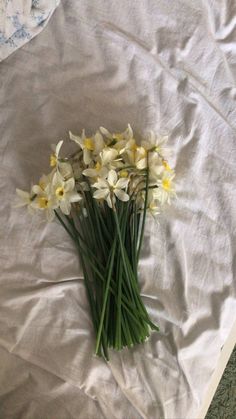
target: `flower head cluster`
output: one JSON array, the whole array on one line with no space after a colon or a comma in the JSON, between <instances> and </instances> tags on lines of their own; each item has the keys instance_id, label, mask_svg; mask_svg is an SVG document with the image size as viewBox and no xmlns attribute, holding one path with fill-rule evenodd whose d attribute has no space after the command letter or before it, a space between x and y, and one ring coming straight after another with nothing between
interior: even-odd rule
<instances>
[{"instance_id":1,"label":"flower head cluster","mask_svg":"<svg viewBox=\"0 0 236 419\"><path fill-rule=\"evenodd\" d=\"M69 134L70 139L75 143L76 147L74 153L66 157L61 157L62 140L53 148L53 152L50 157L50 164L52 171L47 175L43 175L37 184L32 186L30 193L16 189L19 199L18 206L27 205L30 211L45 211L48 220L52 220L56 209L60 209L64 214L69 215L73 205L81 210L85 206L86 194L90 194L102 206L106 204L115 211L118 201L131 202L135 201L140 211L145 207L153 214L157 214L161 205L170 202L171 198L175 196L175 190L173 182L174 174L167 161L168 153L166 146L167 137L159 137L152 131L139 143L134 136L132 128L129 124L125 131L112 133L102 127L92 136L87 136L84 129L81 135Z\"/></svg>"}]
</instances>

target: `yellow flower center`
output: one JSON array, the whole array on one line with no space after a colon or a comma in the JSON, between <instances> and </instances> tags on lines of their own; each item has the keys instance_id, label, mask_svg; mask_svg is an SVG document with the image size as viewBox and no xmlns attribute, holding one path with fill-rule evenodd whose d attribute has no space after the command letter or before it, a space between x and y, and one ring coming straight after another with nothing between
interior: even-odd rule
<instances>
[{"instance_id":1,"label":"yellow flower center","mask_svg":"<svg viewBox=\"0 0 236 419\"><path fill-rule=\"evenodd\" d=\"M101 168L101 165L98 161L95 166L95 168L98 172Z\"/></svg>"},{"instance_id":2,"label":"yellow flower center","mask_svg":"<svg viewBox=\"0 0 236 419\"><path fill-rule=\"evenodd\" d=\"M44 209L48 207L48 199L45 197L39 197L38 199L38 203L40 208Z\"/></svg>"},{"instance_id":3,"label":"yellow flower center","mask_svg":"<svg viewBox=\"0 0 236 419\"><path fill-rule=\"evenodd\" d=\"M57 158L55 154L52 154L50 157L50 165L51 167L55 167L57 164Z\"/></svg>"},{"instance_id":4,"label":"yellow flower center","mask_svg":"<svg viewBox=\"0 0 236 419\"><path fill-rule=\"evenodd\" d=\"M124 170L121 170L119 174L121 178L127 178L129 175L128 171Z\"/></svg>"},{"instance_id":5,"label":"yellow flower center","mask_svg":"<svg viewBox=\"0 0 236 419\"><path fill-rule=\"evenodd\" d=\"M85 148L91 151L95 150L94 149L94 142L92 138L87 138L84 140L84 144Z\"/></svg>"},{"instance_id":6,"label":"yellow flower center","mask_svg":"<svg viewBox=\"0 0 236 419\"><path fill-rule=\"evenodd\" d=\"M165 190L168 191L171 189L171 180L169 179L163 179L162 181L162 185Z\"/></svg>"},{"instance_id":7,"label":"yellow flower center","mask_svg":"<svg viewBox=\"0 0 236 419\"><path fill-rule=\"evenodd\" d=\"M56 196L60 199L62 199L64 195L65 192L63 187L58 187L55 192Z\"/></svg>"},{"instance_id":8,"label":"yellow flower center","mask_svg":"<svg viewBox=\"0 0 236 419\"><path fill-rule=\"evenodd\" d=\"M172 172L172 170L167 161L165 160L163 160L162 163L164 167L168 172Z\"/></svg>"}]
</instances>

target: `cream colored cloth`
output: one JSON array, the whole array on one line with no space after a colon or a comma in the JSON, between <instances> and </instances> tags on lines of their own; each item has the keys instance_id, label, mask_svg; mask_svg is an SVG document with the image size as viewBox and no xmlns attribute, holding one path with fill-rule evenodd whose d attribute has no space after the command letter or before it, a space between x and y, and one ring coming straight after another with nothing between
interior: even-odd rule
<instances>
[{"instance_id":1,"label":"cream colored cloth","mask_svg":"<svg viewBox=\"0 0 236 419\"><path fill-rule=\"evenodd\" d=\"M236 153L236 89L235 2L221 2L146 0L141 1L123 0L71 1L61 2L48 26L34 41L27 44L0 64L1 95L0 176L0 234L1 238L0 305L0 345L4 353L0 367L0 417L7 419L104 419L196 419L222 347L234 323L236 310L236 293L234 280L236 215L235 211ZM160 326L161 334L153 333L147 343L119 353L112 352L110 363L106 364L93 355L94 337L80 266L74 245L57 222L47 225L38 218L31 218L26 211L12 208L16 187L27 190L48 168L50 144L69 137L67 131L77 132L84 127L91 132L101 125L114 130L124 129L129 121L138 136L148 128L171 133L169 144L173 149L171 164L175 166L178 198L156 222L148 220L139 272L142 295L150 316Z\"/></svg>"},{"instance_id":2,"label":"cream colored cloth","mask_svg":"<svg viewBox=\"0 0 236 419\"><path fill-rule=\"evenodd\" d=\"M53 12L61 0L0 0L0 61L2 60L37 35L45 27Z\"/></svg>"}]
</instances>

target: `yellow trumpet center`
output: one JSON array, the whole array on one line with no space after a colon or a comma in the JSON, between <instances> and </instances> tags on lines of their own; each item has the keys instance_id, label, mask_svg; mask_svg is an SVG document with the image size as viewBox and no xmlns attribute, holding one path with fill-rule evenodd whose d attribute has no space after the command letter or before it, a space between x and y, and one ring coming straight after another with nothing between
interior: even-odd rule
<instances>
[{"instance_id":1,"label":"yellow trumpet center","mask_svg":"<svg viewBox=\"0 0 236 419\"><path fill-rule=\"evenodd\" d=\"M65 193L64 188L62 187L57 187L56 191L55 192L56 196L60 199L62 199Z\"/></svg>"},{"instance_id":2,"label":"yellow trumpet center","mask_svg":"<svg viewBox=\"0 0 236 419\"><path fill-rule=\"evenodd\" d=\"M165 190L168 191L171 189L171 180L169 179L163 179L162 181L162 185Z\"/></svg>"},{"instance_id":3,"label":"yellow trumpet center","mask_svg":"<svg viewBox=\"0 0 236 419\"><path fill-rule=\"evenodd\" d=\"M98 161L95 166L95 168L98 172L101 168L101 165Z\"/></svg>"},{"instance_id":4,"label":"yellow trumpet center","mask_svg":"<svg viewBox=\"0 0 236 419\"><path fill-rule=\"evenodd\" d=\"M55 167L57 164L57 158L55 154L52 154L50 157L50 165L51 167Z\"/></svg>"},{"instance_id":5,"label":"yellow trumpet center","mask_svg":"<svg viewBox=\"0 0 236 419\"><path fill-rule=\"evenodd\" d=\"M129 174L128 171L124 170L122 170L122 172L121 170L119 174L121 178L127 178Z\"/></svg>"},{"instance_id":6,"label":"yellow trumpet center","mask_svg":"<svg viewBox=\"0 0 236 419\"><path fill-rule=\"evenodd\" d=\"M87 138L84 140L84 144L85 148L91 151L95 150L94 149L94 142L92 138Z\"/></svg>"},{"instance_id":7,"label":"yellow trumpet center","mask_svg":"<svg viewBox=\"0 0 236 419\"><path fill-rule=\"evenodd\" d=\"M48 199L45 197L39 197L38 200L39 207L43 209L48 207Z\"/></svg>"}]
</instances>

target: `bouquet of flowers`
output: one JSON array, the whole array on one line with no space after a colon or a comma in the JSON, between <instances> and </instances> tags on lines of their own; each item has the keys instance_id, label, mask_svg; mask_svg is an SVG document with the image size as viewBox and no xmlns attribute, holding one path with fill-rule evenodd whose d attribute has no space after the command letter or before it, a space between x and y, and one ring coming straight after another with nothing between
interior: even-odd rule
<instances>
[{"instance_id":1,"label":"bouquet of flowers","mask_svg":"<svg viewBox=\"0 0 236 419\"><path fill-rule=\"evenodd\" d=\"M138 277L138 265L143 238L146 217L148 212L155 216L162 205L175 196L173 180L174 174L167 161L168 151L165 146L167 137L160 137L151 132L139 144L134 137L132 128L129 124L125 132L111 133L102 126L93 136L86 136L84 129L80 136L69 133L70 139L77 145L75 150L71 155L61 156L62 140L54 147L50 159L51 173L42 176L37 184L33 185L29 193L16 189L19 200L17 206L26 205L31 212L40 211L45 212L48 222L56 217L73 240L78 251L81 265L96 338L95 353L109 360L108 348L119 350L145 341L149 336L151 330L159 330L150 318L140 296Z\"/></svg>"}]
</instances>

